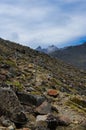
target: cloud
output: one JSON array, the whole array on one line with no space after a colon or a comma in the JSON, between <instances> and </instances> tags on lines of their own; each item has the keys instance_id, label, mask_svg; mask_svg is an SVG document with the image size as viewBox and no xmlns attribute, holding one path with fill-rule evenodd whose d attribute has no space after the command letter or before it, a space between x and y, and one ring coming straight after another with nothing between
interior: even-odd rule
<instances>
[{"instance_id":1,"label":"cloud","mask_svg":"<svg viewBox=\"0 0 86 130\"><path fill-rule=\"evenodd\" d=\"M16 1L8 0L1 0L0 3L0 36L6 39L8 39L14 41L19 42L26 45L34 48L41 44L43 46L47 46L51 44L54 44L58 46L61 46L72 41L81 37L86 36L86 11L86 1L84 0L59 0L45 0L41 1L37 0L14 0Z\"/></svg>"}]
</instances>

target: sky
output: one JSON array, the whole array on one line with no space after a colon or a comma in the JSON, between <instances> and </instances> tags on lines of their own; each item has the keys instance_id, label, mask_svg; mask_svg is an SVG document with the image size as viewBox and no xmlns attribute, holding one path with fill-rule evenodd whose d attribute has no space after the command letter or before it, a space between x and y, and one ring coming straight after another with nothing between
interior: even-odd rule
<instances>
[{"instance_id":1,"label":"sky","mask_svg":"<svg viewBox=\"0 0 86 130\"><path fill-rule=\"evenodd\" d=\"M32 48L36 48L38 46L46 47L53 44L54 45L55 45L58 47L62 47L71 45L80 44L85 41L86 41L86 0L0 0L0 37L5 39L13 41L28 46Z\"/></svg>"}]
</instances>

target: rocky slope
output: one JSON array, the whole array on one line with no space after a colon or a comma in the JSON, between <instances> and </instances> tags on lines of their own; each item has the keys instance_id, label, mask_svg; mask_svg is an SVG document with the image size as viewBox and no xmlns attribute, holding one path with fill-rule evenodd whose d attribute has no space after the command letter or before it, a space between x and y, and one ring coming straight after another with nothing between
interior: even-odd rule
<instances>
[{"instance_id":1,"label":"rocky slope","mask_svg":"<svg viewBox=\"0 0 86 130\"><path fill-rule=\"evenodd\" d=\"M58 58L66 62L67 63L69 63L82 69L85 69L86 71L86 42L80 45L74 46L70 46L66 48L57 50L57 51L51 53L50 55L54 57Z\"/></svg>"},{"instance_id":2,"label":"rocky slope","mask_svg":"<svg viewBox=\"0 0 86 130\"><path fill-rule=\"evenodd\" d=\"M82 70L79 70L76 68L59 60L53 58L45 54L43 54L37 51L35 51L27 47L1 39L0 40L0 96L0 107L0 120L1 128L4 129L14 129L19 127L25 130L63 130L61 129L70 130L85 130L86 126L86 72ZM14 100L15 98L15 102L14 104Z\"/></svg>"}]
</instances>

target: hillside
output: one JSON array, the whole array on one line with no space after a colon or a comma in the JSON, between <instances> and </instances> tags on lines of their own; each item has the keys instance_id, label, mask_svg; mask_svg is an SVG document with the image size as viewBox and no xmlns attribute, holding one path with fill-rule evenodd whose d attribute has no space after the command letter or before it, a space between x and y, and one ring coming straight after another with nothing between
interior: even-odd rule
<instances>
[{"instance_id":1,"label":"hillside","mask_svg":"<svg viewBox=\"0 0 86 130\"><path fill-rule=\"evenodd\" d=\"M51 55L64 61L67 63L69 63L82 69L86 69L86 43L81 44L83 45L72 46L58 50L52 53L51 54Z\"/></svg>"},{"instance_id":2,"label":"hillside","mask_svg":"<svg viewBox=\"0 0 86 130\"><path fill-rule=\"evenodd\" d=\"M65 130L73 130L77 125L77 129L82 130L84 130L84 126L86 122L86 72L82 70L77 69L72 66L61 61L53 58L47 55L40 52L34 50L28 47L17 44L6 40L0 39L0 88L7 88L12 89L12 91L16 93L20 101L21 101L27 116L29 118L29 122L24 126L22 127L28 128L28 130L55 130L62 130L65 126ZM43 124L38 121L38 117L39 115L43 116L46 116L46 114L52 113L53 117L53 118L49 117L48 121L48 125L45 129L46 120ZM47 100L47 105L46 111L48 111L43 113L44 108L46 107L46 103L40 107L40 102L45 99L44 98ZM56 126L58 128L52 129L52 128L55 124L51 123L54 117L59 117L54 119L56 119ZM48 103L49 103L51 107L55 110L51 112ZM27 101L28 98L29 103L31 103L32 104L28 105ZM36 106L36 101L38 102L39 106ZM0 101L4 102L2 97ZM32 99L36 99L35 103ZM39 102L39 97L41 97L40 101ZM2 109L0 107L0 113ZM39 126L41 127L38 129L38 125ZM38 123L37 126L36 127L36 123ZM19 104L20 108L22 107ZM58 116L62 117L63 118L58 118L60 117ZM14 123L16 122L13 119ZM6 109L5 107L3 110Z\"/></svg>"}]
</instances>

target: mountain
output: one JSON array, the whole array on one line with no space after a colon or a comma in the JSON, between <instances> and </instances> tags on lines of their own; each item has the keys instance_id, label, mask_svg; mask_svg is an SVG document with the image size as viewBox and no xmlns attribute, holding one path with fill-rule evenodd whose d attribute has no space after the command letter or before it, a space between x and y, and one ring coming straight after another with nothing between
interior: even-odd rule
<instances>
[{"instance_id":1,"label":"mountain","mask_svg":"<svg viewBox=\"0 0 86 130\"><path fill-rule=\"evenodd\" d=\"M58 48L56 46L52 45L50 46L47 47L49 48L41 48L41 46L38 46L36 49L37 51L46 53L47 54L51 53L58 50Z\"/></svg>"},{"instance_id":2,"label":"mountain","mask_svg":"<svg viewBox=\"0 0 86 130\"><path fill-rule=\"evenodd\" d=\"M85 129L86 117L86 71L80 70L73 66L57 59L55 59L46 54L36 51L28 47L6 40L0 38L0 121L2 122L0 125L0 129L3 126L8 128L9 124L4 123L9 120L9 121L13 130L15 124L17 129L19 127L23 127L23 129L38 130L44 130L42 129L49 130L56 130L61 129L70 130L77 129L81 130ZM25 116L26 114L27 119L27 123L26 120ZM22 112L23 109L23 114Z\"/></svg>"},{"instance_id":3,"label":"mountain","mask_svg":"<svg viewBox=\"0 0 86 130\"><path fill-rule=\"evenodd\" d=\"M82 69L86 69L86 42L80 45L75 46L71 46L61 49L60 49L56 51L51 53L50 55L56 58L58 58L66 62L67 63L69 63Z\"/></svg>"}]
</instances>

